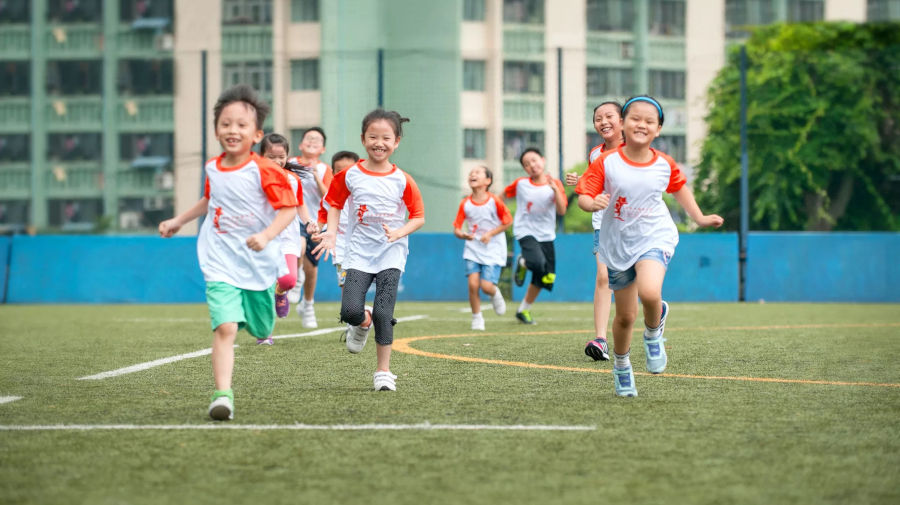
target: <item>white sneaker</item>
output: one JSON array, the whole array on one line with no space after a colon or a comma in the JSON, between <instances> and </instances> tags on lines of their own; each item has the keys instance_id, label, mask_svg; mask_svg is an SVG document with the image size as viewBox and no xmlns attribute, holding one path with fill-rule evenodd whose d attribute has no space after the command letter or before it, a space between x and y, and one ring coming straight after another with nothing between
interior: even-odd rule
<instances>
[{"instance_id":1,"label":"white sneaker","mask_svg":"<svg viewBox=\"0 0 900 505\"><path fill-rule=\"evenodd\" d=\"M397 376L388 371L376 371L374 374L373 385L374 383L374 390L379 391L396 391L396 386L395 381Z\"/></svg>"},{"instance_id":2,"label":"white sneaker","mask_svg":"<svg viewBox=\"0 0 900 505\"><path fill-rule=\"evenodd\" d=\"M348 325L345 335L346 345L347 348L350 353L358 353L362 351L367 341L368 334L372 326L371 322L368 328L363 328L360 326L356 326ZM365 311L371 313L372 307L365 306Z\"/></svg>"},{"instance_id":3,"label":"white sneaker","mask_svg":"<svg viewBox=\"0 0 900 505\"><path fill-rule=\"evenodd\" d=\"M495 294L492 298L491 302L496 315L504 315L506 311L506 306L505 301L501 293L498 288Z\"/></svg>"},{"instance_id":4,"label":"white sneaker","mask_svg":"<svg viewBox=\"0 0 900 505\"><path fill-rule=\"evenodd\" d=\"M318 328L314 307L314 303L309 303L304 299L297 305L297 311L301 318L301 325L306 328Z\"/></svg>"},{"instance_id":5,"label":"white sneaker","mask_svg":"<svg viewBox=\"0 0 900 505\"><path fill-rule=\"evenodd\" d=\"M231 399L227 396L219 396L209 405L208 414L212 419L221 421L233 419L234 411L234 407Z\"/></svg>"},{"instance_id":6,"label":"white sneaker","mask_svg":"<svg viewBox=\"0 0 900 505\"><path fill-rule=\"evenodd\" d=\"M287 292L288 301L292 304L296 304L300 301L302 292L302 283L298 283L292 289Z\"/></svg>"},{"instance_id":7,"label":"white sneaker","mask_svg":"<svg viewBox=\"0 0 900 505\"><path fill-rule=\"evenodd\" d=\"M485 322L482 315L477 316L473 316L471 326L471 330L476 330L485 331Z\"/></svg>"}]
</instances>

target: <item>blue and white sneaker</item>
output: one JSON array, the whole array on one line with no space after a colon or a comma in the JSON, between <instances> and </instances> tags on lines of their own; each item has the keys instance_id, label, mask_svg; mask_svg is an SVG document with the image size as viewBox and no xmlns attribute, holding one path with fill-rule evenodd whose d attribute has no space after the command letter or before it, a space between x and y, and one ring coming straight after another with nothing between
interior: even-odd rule
<instances>
[{"instance_id":1,"label":"blue and white sneaker","mask_svg":"<svg viewBox=\"0 0 900 505\"><path fill-rule=\"evenodd\" d=\"M613 368L613 373L616 395L620 397L635 397L639 395L634 384L634 379L633 370L631 366L626 369Z\"/></svg>"},{"instance_id":2,"label":"blue and white sneaker","mask_svg":"<svg viewBox=\"0 0 900 505\"><path fill-rule=\"evenodd\" d=\"M664 300L662 303L662 313L660 318L659 335L654 338L648 338L648 333L646 328L644 332L644 348L646 356L646 360L647 370L651 373L657 374L661 373L665 370L667 363L667 356L664 343L666 340L664 336L665 321L669 312L669 306Z\"/></svg>"}]
</instances>

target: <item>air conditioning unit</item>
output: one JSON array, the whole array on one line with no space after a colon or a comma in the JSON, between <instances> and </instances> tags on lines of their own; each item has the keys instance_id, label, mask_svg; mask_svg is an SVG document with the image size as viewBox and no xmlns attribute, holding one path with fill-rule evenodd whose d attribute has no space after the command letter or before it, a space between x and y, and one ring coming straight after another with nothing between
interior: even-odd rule
<instances>
[{"instance_id":1,"label":"air conditioning unit","mask_svg":"<svg viewBox=\"0 0 900 505\"><path fill-rule=\"evenodd\" d=\"M174 36L169 33L160 33L154 36L154 48L159 51L172 51L174 48Z\"/></svg>"},{"instance_id":2,"label":"air conditioning unit","mask_svg":"<svg viewBox=\"0 0 900 505\"><path fill-rule=\"evenodd\" d=\"M633 42L627 41L622 41L620 44L620 57L623 59L633 59L635 55L635 51Z\"/></svg>"}]
</instances>

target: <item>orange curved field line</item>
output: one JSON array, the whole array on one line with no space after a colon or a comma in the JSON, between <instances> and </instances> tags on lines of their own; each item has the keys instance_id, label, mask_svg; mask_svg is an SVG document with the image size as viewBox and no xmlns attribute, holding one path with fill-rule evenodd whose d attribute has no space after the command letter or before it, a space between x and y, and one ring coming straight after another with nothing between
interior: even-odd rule
<instances>
[{"instance_id":1,"label":"orange curved field line","mask_svg":"<svg viewBox=\"0 0 900 505\"><path fill-rule=\"evenodd\" d=\"M481 333L477 334L467 333L411 337L394 340L392 347L394 351L417 356L466 362L527 368L592 373L611 373L611 369L603 369L552 365L524 362L472 357L436 353L413 348L410 344L417 341L445 339L450 338L513 335L544 335L580 333L582 331L559 330L555 331L520 332L514 333ZM856 382L776 378L737 376L709 376L689 374L676 374L672 373L652 374L645 372L633 372L637 375L692 379L779 383L842 386L860 386L900 388L900 384L896 383ZM741 329L760 328L773 328L773 325L764 327L747 327ZM820 327L825 325L802 325L802 327ZM886 324L885 326L900 326L900 324ZM711 329L728 329L726 328L707 328ZM861 326L859 325L841 325L845 326Z\"/></svg>"}]
</instances>

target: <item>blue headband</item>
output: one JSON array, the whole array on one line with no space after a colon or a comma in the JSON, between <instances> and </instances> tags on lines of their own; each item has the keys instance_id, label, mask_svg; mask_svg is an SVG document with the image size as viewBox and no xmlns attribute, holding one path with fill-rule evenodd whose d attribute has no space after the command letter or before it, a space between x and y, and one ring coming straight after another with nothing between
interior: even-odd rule
<instances>
[{"instance_id":1,"label":"blue headband","mask_svg":"<svg viewBox=\"0 0 900 505\"><path fill-rule=\"evenodd\" d=\"M633 103L637 101L643 101L649 103L653 105L657 108L660 120L664 120L664 116L661 105L654 99L650 97L640 96L629 99L623 106L622 111L623 118L624 117L628 107Z\"/></svg>"}]
</instances>

